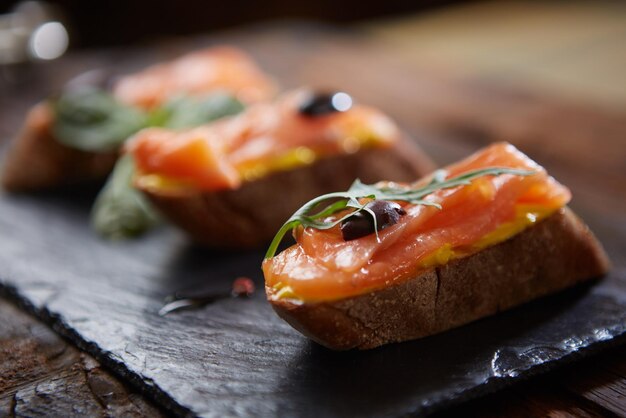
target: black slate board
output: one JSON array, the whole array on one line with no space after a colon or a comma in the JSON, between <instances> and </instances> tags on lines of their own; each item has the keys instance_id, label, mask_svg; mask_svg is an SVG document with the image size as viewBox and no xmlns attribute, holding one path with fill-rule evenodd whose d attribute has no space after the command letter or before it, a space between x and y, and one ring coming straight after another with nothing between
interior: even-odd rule
<instances>
[{"instance_id":1,"label":"black slate board","mask_svg":"<svg viewBox=\"0 0 626 418\"><path fill-rule=\"evenodd\" d=\"M250 299L226 299L194 311L185 311L160 318L157 313L167 295L182 289L225 290L237 275L252 276L259 288L263 288L259 266L261 251L236 254L207 252L189 246L179 233L166 227L143 240L113 244L100 241L88 228L88 204L91 197L58 193L35 197L0 195L0 282L6 293L16 298L78 344L174 413L213 416L279 415L284 416L393 416L425 413L482 394L615 342L626 334L626 279L621 251L626 241L626 231L584 212L616 263L612 274L600 282L580 287L438 336L363 352L334 353L306 340L275 316L260 290Z\"/></svg>"}]
</instances>

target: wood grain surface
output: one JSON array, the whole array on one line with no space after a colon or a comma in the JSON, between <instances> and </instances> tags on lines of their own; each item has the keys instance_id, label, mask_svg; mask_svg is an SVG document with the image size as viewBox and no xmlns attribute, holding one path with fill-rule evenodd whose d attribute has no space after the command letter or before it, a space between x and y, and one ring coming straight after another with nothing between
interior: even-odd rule
<instances>
[{"instance_id":1,"label":"wood grain surface","mask_svg":"<svg viewBox=\"0 0 626 418\"><path fill-rule=\"evenodd\" d=\"M571 187L575 195L574 206L583 216L596 213L597 227L613 231L605 236L618 241L605 243L615 249L626 231L626 115L620 111L569 101L522 89L489 77L472 78L452 72L446 74L409 65L402 54L376 39L322 30L299 27L231 33L221 37L247 47L269 71L276 73L287 87L304 83L320 87L337 86L354 93L362 101L381 106L417 137L439 163L447 163L493 140L509 140L537 159ZM0 306L2 317L10 318L0 329L2 353L0 389L0 413L30 416L55 413L72 415L97 414L128 414L155 416L154 407L103 371L95 361L56 337L44 326L4 302ZM530 381L444 413L483 416L543 416L547 415L620 416L626 414L624 348L616 348L557 372L537 377ZM95 66L108 66L114 58L129 68L192 47L194 42L177 42L138 54L121 51L102 51L71 57L45 68L31 68L21 81L0 84L6 94L0 94L0 135L11 136L26 108L72 75ZM624 252L614 251L611 255L616 266L615 280L626 281ZM102 393L115 393L113 403L104 402ZM93 379L103 381L100 392L94 390Z\"/></svg>"},{"instance_id":2,"label":"wood grain surface","mask_svg":"<svg viewBox=\"0 0 626 418\"><path fill-rule=\"evenodd\" d=\"M0 298L0 316L3 320L0 325L0 416L10 417L65 416L90 416L94 417L115 416L140 417L160 417L164 414L141 396L103 369L93 357L83 353L53 332L50 328L26 314L13 305Z\"/></svg>"}]
</instances>

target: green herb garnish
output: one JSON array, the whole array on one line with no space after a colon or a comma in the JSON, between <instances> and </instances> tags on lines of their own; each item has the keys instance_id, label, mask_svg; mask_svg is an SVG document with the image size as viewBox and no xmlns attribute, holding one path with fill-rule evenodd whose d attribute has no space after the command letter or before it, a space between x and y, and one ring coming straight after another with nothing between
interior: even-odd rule
<instances>
[{"instance_id":1,"label":"green herb garnish","mask_svg":"<svg viewBox=\"0 0 626 418\"><path fill-rule=\"evenodd\" d=\"M204 97L196 98L198 97L180 96L168 101L161 110L165 115L165 120L160 125L172 129L178 129L197 126L207 123L225 116L234 115L244 110L244 105L233 96L225 93L215 93Z\"/></svg>"},{"instance_id":2,"label":"green herb garnish","mask_svg":"<svg viewBox=\"0 0 626 418\"><path fill-rule=\"evenodd\" d=\"M296 211L281 227L272 241L266 253L265 258L270 258L274 256L286 233L300 226L324 230L332 228L362 211L366 212L373 218L375 230L378 237L375 214L365 208L367 202L361 204L360 199L374 200L401 201L417 205L433 206L442 209L439 204L423 199L428 195L436 191L470 184L473 179L484 176L496 176L506 174L522 176L533 175L535 171L496 167L469 171L452 178L445 179L446 174L445 170L439 170L434 173L431 181L423 187L409 187L381 185L365 185L358 178L346 192L338 192L326 194L313 199ZM337 219L325 219L336 213L347 209L354 209L345 215Z\"/></svg>"},{"instance_id":3,"label":"green herb garnish","mask_svg":"<svg viewBox=\"0 0 626 418\"><path fill-rule=\"evenodd\" d=\"M222 117L236 114L244 110L244 105L234 97L226 93L213 93L202 97L180 96L169 100L160 107L147 111L121 103L109 93L95 88L88 87L63 93L60 97L51 103L56 114L53 132L56 139L63 144L76 149L91 152L103 152L116 150L132 135L141 129L149 126L180 129L202 125Z\"/></svg>"},{"instance_id":4,"label":"green herb garnish","mask_svg":"<svg viewBox=\"0 0 626 418\"><path fill-rule=\"evenodd\" d=\"M53 129L54 137L63 144L76 149L91 152L101 152L117 150L126 139L139 130L148 125L150 115L140 109L120 103L108 93L94 88L86 88L78 90L72 90L65 93L52 103L56 115Z\"/></svg>"},{"instance_id":5,"label":"green herb garnish","mask_svg":"<svg viewBox=\"0 0 626 418\"><path fill-rule=\"evenodd\" d=\"M102 236L109 239L120 239L139 235L158 224L160 219L155 210L145 196L131 185L135 170L134 161L130 155L124 155L118 160L112 173L109 177L106 184L97 197L92 209L91 220L94 229Z\"/></svg>"},{"instance_id":6,"label":"green herb garnish","mask_svg":"<svg viewBox=\"0 0 626 418\"><path fill-rule=\"evenodd\" d=\"M159 223L159 218L151 204L140 191L136 190L132 184L135 171L134 160L127 154L119 159L104 187L100 192L92 208L91 221L94 228L99 234L108 239L116 239L133 237L141 235ZM199 98L191 97L179 97L152 111L146 123L150 126L164 126L168 128L177 129L201 125L223 117L241 112L244 108L243 104L230 95L218 93Z\"/></svg>"}]
</instances>

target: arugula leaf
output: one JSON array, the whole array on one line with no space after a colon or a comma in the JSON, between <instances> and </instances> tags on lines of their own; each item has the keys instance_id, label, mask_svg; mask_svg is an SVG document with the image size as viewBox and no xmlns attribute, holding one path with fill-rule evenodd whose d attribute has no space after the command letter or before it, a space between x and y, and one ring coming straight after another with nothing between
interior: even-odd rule
<instances>
[{"instance_id":1,"label":"arugula leaf","mask_svg":"<svg viewBox=\"0 0 626 418\"><path fill-rule=\"evenodd\" d=\"M441 208L439 204L423 199L435 191L471 184L472 179L489 175L496 176L506 174L524 176L535 174L535 171L496 167L488 168L468 171L450 179L445 179L445 171L440 170L434 173L432 180L426 185L422 187L410 187L386 186L381 184L367 185L356 179L347 192L335 192L320 196L308 202L295 212L283 225L279 230L272 241L265 255L266 259L274 256L286 233L300 226L323 230L332 228L362 211L368 213L376 224L376 218L373 212L365 207L367 202L361 204L360 199L375 200L402 201L417 205L426 205ZM347 208L354 209L338 219L324 219ZM319 207L325 203L327 204L320 211ZM378 232L375 227L376 235Z\"/></svg>"},{"instance_id":2,"label":"arugula leaf","mask_svg":"<svg viewBox=\"0 0 626 418\"><path fill-rule=\"evenodd\" d=\"M55 138L63 144L80 150L92 152L115 151L130 136L148 124L149 115L140 109L120 103L108 93L95 88L83 88L83 89L67 91L52 103L56 116L53 131Z\"/></svg>"},{"instance_id":3,"label":"arugula leaf","mask_svg":"<svg viewBox=\"0 0 626 418\"><path fill-rule=\"evenodd\" d=\"M135 169L134 161L130 155L124 155L118 160L112 173L109 177L106 184L97 197L92 210L91 219L94 229L102 236L109 239L119 239L139 235L148 230L159 223L159 217L146 197L139 191L132 186Z\"/></svg>"}]
</instances>

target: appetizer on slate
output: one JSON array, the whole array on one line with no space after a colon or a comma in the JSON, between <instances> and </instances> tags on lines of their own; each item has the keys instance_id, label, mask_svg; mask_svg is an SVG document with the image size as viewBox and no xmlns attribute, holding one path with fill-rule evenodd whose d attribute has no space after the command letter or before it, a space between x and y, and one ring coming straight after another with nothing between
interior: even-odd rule
<instances>
[{"instance_id":1,"label":"appetizer on slate","mask_svg":"<svg viewBox=\"0 0 626 418\"><path fill-rule=\"evenodd\" d=\"M571 197L568 189L549 176L544 169L509 144L497 143L414 184L383 182L372 185L355 182L349 191L321 196L307 203L284 224L270 247L263 265L268 299L277 313L303 334L332 349L368 349L388 343L415 339L444 331L605 274L610 264L600 244L587 227L566 205ZM278 242L293 228L297 244L276 255Z\"/></svg>"},{"instance_id":2,"label":"appetizer on slate","mask_svg":"<svg viewBox=\"0 0 626 418\"><path fill-rule=\"evenodd\" d=\"M347 187L357 177L373 182L387 177L398 181L407 181L432 169L432 164L413 142L403 137L395 124L377 109L353 104L351 97L344 93L315 94L306 90L298 90L284 95L275 102L252 105L242 114L186 131L173 131L153 128L141 131L127 143L126 150L133 158L137 167L135 185L147 194L165 216L188 232L198 242L207 246L238 248L258 246L269 241L287 216L310 198L329 191Z\"/></svg>"},{"instance_id":3,"label":"appetizer on slate","mask_svg":"<svg viewBox=\"0 0 626 418\"><path fill-rule=\"evenodd\" d=\"M262 73L246 54L234 48L217 47L188 54L171 62L153 66L139 73L121 78L110 92L100 87L70 84L60 96L38 104L29 112L21 132L16 139L5 160L2 178L3 186L10 191L29 191L105 178L113 168L120 146L130 135L147 126L166 126L174 128L198 125L214 118L205 119L206 108L213 109L216 105L214 94L220 93L220 105L228 107L224 113L232 114L231 108L241 109L241 102L250 103L271 98L276 91L272 81Z\"/></svg>"}]
</instances>

